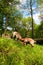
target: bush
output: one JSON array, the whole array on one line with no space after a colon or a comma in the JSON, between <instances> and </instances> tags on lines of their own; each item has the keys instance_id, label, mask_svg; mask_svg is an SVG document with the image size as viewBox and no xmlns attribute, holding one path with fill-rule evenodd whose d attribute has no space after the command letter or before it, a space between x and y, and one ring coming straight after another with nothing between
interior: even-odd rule
<instances>
[{"instance_id":1,"label":"bush","mask_svg":"<svg viewBox=\"0 0 43 65\"><path fill-rule=\"evenodd\" d=\"M32 48L30 45L24 46L23 47L22 42L13 40L14 39L7 39L3 38L5 39L1 38L0 39L0 65L43 65L43 46L39 45L36 45L35 43L35 47Z\"/></svg>"}]
</instances>

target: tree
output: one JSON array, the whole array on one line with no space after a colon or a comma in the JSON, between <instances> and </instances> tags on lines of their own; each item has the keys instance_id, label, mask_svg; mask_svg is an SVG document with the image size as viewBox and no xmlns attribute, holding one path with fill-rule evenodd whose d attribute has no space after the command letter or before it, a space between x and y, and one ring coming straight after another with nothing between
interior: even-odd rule
<instances>
[{"instance_id":1,"label":"tree","mask_svg":"<svg viewBox=\"0 0 43 65\"><path fill-rule=\"evenodd\" d=\"M28 30L32 29L32 21L31 17L27 17L29 18L23 18L22 21L23 26Z\"/></svg>"},{"instance_id":2,"label":"tree","mask_svg":"<svg viewBox=\"0 0 43 65\"><path fill-rule=\"evenodd\" d=\"M17 31L21 24L19 23L21 23L22 15L20 11L16 9L16 10L13 15L10 15L10 16L9 20L10 18L9 25L13 30L13 31L16 30ZM16 13L16 11L17 11L17 12ZM18 13L18 14L17 15L17 13Z\"/></svg>"},{"instance_id":3,"label":"tree","mask_svg":"<svg viewBox=\"0 0 43 65\"><path fill-rule=\"evenodd\" d=\"M0 35L3 31L2 32L3 29L3 15L4 14L0 13Z\"/></svg>"},{"instance_id":4,"label":"tree","mask_svg":"<svg viewBox=\"0 0 43 65\"><path fill-rule=\"evenodd\" d=\"M34 28L33 21L33 14L37 12L41 12L39 11L43 12L41 9L43 8L43 0L26 0L26 3L21 5L21 8L24 9L23 12L26 11L27 15L31 15L32 21L32 37L34 37L34 29L33 26ZM28 13L27 14L27 12L28 12Z\"/></svg>"},{"instance_id":5,"label":"tree","mask_svg":"<svg viewBox=\"0 0 43 65\"><path fill-rule=\"evenodd\" d=\"M43 30L43 22L42 20L39 26L39 30Z\"/></svg>"},{"instance_id":6,"label":"tree","mask_svg":"<svg viewBox=\"0 0 43 65\"><path fill-rule=\"evenodd\" d=\"M0 9L3 14L3 16L4 14L6 19L5 26L5 32L6 34L8 23L8 17L11 12L12 8L11 9L11 4L12 6L17 4L18 2L19 4L19 0L15 1L16 0L2 0L4 1L1 0L0 3Z\"/></svg>"},{"instance_id":7,"label":"tree","mask_svg":"<svg viewBox=\"0 0 43 65\"><path fill-rule=\"evenodd\" d=\"M34 32L33 27L33 16L32 5L32 0L30 0L30 8L31 12L32 24L32 38L34 38L33 32L34 34L33 30Z\"/></svg>"},{"instance_id":8,"label":"tree","mask_svg":"<svg viewBox=\"0 0 43 65\"><path fill-rule=\"evenodd\" d=\"M32 18L30 17L26 18L23 18L22 21L22 28L26 29L25 30L25 38L27 36L28 37L32 37ZM35 23L33 19L33 26L35 29Z\"/></svg>"},{"instance_id":9,"label":"tree","mask_svg":"<svg viewBox=\"0 0 43 65\"><path fill-rule=\"evenodd\" d=\"M33 25L34 27L33 22L33 16L34 10L33 9L33 5L36 4L36 0L32 1L34 0L26 0L26 4L24 6L20 6L25 10L27 10L29 16L30 13L32 20L31 19L32 23L31 21L32 25L32 39L34 36L34 31L33 33L34 30Z\"/></svg>"}]
</instances>

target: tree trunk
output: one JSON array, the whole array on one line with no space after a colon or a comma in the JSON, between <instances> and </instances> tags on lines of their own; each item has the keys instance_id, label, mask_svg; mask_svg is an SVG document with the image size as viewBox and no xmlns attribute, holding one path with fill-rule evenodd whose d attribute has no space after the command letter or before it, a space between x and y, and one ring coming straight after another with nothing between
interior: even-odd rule
<instances>
[{"instance_id":1,"label":"tree trunk","mask_svg":"<svg viewBox=\"0 0 43 65\"><path fill-rule=\"evenodd\" d=\"M5 29L4 33L6 34L7 30L8 22L8 15L7 13L6 18Z\"/></svg>"},{"instance_id":2,"label":"tree trunk","mask_svg":"<svg viewBox=\"0 0 43 65\"><path fill-rule=\"evenodd\" d=\"M34 32L33 25L33 16L32 5L32 0L30 0L30 8L31 12L32 24L32 38L34 38L34 37L33 30Z\"/></svg>"}]
</instances>

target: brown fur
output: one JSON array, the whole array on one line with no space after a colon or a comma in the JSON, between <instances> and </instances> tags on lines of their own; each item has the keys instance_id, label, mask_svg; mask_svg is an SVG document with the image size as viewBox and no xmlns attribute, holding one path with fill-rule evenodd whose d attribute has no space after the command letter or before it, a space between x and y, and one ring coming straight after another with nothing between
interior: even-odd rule
<instances>
[{"instance_id":1,"label":"brown fur","mask_svg":"<svg viewBox=\"0 0 43 65\"><path fill-rule=\"evenodd\" d=\"M36 41L31 38L22 38L21 41L23 41L25 45L27 45L25 44L29 42L31 45L32 46L34 46L34 44Z\"/></svg>"},{"instance_id":2,"label":"brown fur","mask_svg":"<svg viewBox=\"0 0 43 65\"><path fill-rule=\"evenodd\" d=\"M32 45L30 46L34 46L34 44L36 41L31 38L22 38L20 34L19 33L15 31L14 33L13 31L13 37L17 36L16 37L16 38L25 43L23 44L26 45L26 43L30 42L29 43Z\"/></svg>"},{"instance_id":3,"label":"brown fur","mask_svg":"<svg viewBox=\"0 0 43 65\"><path fill-rule=\"evenodd\" d=\"M2 34L2 38L6 38L10 39L11 38L9 34L4 35L6 34Z\"/></svg>"},{"instance_id":4,"label":"brown fur","mask_svg":"<svg viewBox=\"0 0 43 65\"><path fill-rule=\"evenodd\" d=\"M21 40L22 37L21 36L19 33L15 31L14 33L13 31L13 38L16 36L17 39Z\"/></svg>"}]
</instances>

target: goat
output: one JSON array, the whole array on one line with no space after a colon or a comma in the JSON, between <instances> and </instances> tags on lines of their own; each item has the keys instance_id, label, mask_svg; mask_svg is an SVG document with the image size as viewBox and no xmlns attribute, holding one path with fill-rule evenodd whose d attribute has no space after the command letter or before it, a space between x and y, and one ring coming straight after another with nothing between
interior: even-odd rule
<instances>
[{"instance_id":1,"label":"goat","mask_svg":"<svg viewBox=\"0 0 43 65\"><path fill-rule=\"evenodd\" d=\"M33 48L35 42L37 42L31 38L22 38L20 34L19 33L15 31L14 33L13 31L13 38L17 37L15 38L18 39L23 42L24 42L24 46L25 45L29 42Z\"/></svg>"},{"instance_id":2,"label":"goat","mask_svg":"<svg viewBox=\"0 0 43 65\"><path fill-rule=\"evenodd\" d=\"M13 32L13 38L15 38L21 40L22 37L21 36L18 32L14 31L16 32Z\"/></svg>"},{"instance_id":3,"label":"goat","mask_svg":"<svg viewBox=\"0 0 43 65\"><path fill-rule=\"evenodd\" d=\"M10 34L2 34L2 38L6 38L11 39L11 38Z\"/></svg>"},{"instance_id":4,"label":"goat","mask_svg":"<svg viewBox=\"0 0 43 65\"><path fill-rule=\"evenodd\" d=\"M24 42L25 46L27 42L28 43L29 42L30 43L32 47L34 47L34 43L37 42L31 38L21 38L21 41Z\"/></svg>"}]
</instances>

